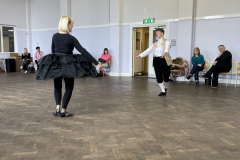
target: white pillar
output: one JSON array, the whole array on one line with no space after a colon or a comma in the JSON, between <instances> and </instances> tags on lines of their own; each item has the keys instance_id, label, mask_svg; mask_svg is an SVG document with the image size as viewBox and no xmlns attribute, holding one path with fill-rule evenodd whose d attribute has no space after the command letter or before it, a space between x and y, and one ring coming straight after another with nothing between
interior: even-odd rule
<instances>
[{"instance_id":1,"label":"white pillar","mask_svg":"<svg viewBox=\"0 0 240 160\"><path fill-rule=\"evenodd\" d=\"M31 25L31 9L30 2L31 4L30 0L25 0L26 8L26 18L27 34L27 48L29 53L33 53L32 50L33 52L32 47L32 35L31 28L32 30ZM33 54L32 55L33 57Z\"/></svg>"},{"instance_id":2,"label":"white pillar","mask_svg":"<svg viewBox=\"0 0 240 160\"><path fill-rule=\"evenodd\" d=\"M181 57L186 60L187 60L190 65L191 61L191 58L193 54L194 42L195 36L195 26L196 0L179 0L179 12L178 31L178 40L177 53L177 57Z\"/></svg>"}]
</instances>

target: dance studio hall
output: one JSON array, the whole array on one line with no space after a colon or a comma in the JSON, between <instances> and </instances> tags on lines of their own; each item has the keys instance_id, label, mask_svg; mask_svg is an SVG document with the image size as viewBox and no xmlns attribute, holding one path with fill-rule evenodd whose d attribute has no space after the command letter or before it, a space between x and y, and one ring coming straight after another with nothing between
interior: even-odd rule
<instances>
[{"instance_id":1,"label":"dance studio hall","mask_svg":"<svg viewBox=\"0 0 240 160\"><path fill-rule=\"evenodd\" d=\"M0 0L0 160L240 160L240 31L240 0Z\"/></svg>"}]
</instances>

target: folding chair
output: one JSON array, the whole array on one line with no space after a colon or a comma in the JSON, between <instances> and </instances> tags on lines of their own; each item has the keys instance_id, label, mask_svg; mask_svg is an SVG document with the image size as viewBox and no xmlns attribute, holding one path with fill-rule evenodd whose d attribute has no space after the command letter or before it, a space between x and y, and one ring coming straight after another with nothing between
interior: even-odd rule
<instances>
[{"instance_id":1,"label":"folding chair","mask_svg":"<svg viewBox=\"0 0 240 160\"><path fill-rule=\"evenodd\" d=\"M226 77L227 81L226 86L227 88L228 84L229 81L230 80L230 84L231 84L232 74L232 69L228 72L220 72L219 75L227 75L227 79ZM229 76L229 74L231 77L229 80Z\"/></svg>"},{"instance_id":2,"label":"folding chair","mask_svg":"<svg viewBox=\"0 0 240 160\"><path fill-rule=\"evenodd\" d=\"M238 62L237 71L236 70L235 81L235 86L236 88L237 84L238 75L240 75L240 62Z\"/></svg>"},{"instance_id":3,"label":"folding chair","mask_svg":"<svg viewBox=\"0 0 240 160\"><path fill-rule=\"evenodd\" d=\"M177 69L175 70L170 70L170 75L173 76L173 73L180 73L178 74L174 74L174 76L179 77L181 77L181 70ZM180 81L179 82L180 84Z\"/></svg>"}]
</instances>

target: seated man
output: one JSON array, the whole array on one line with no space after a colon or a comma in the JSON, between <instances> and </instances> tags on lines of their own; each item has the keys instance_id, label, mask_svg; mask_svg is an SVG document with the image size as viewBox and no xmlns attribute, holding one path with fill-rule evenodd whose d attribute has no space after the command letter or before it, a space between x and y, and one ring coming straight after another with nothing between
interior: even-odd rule
<instances>
[{"instance_id":1,"label":"seated man","mask_svg":"<svg viewBox=\"0 0 240 160\"><path fill-rule=\"evenodd\" d=\"M220 52L218 56L215 61L216 62L213 62L212 66L206 74L201 77L207 79L211 76L212 72L213 73L212 88L217 88L218 86L218 76L220 72L229 72L231 70L232 66L232 55L229 51L225 50L225 46L223 45L219 45L219 47L218 47Z\"/></svg>"},{"instance_id":2,"label":"seated man","mask_svg":"<svg viewBox=\"0 0 240 160\"><path fill-rule=\"evenodd\" d=\"M37 51L34 56L35 62L37 65L37 69L38 71L39 67L38 63L40 59L44 56L44 54L41 50L40 52L40 48L38 45L36 48Z\"/></svg>"}]
</instances>

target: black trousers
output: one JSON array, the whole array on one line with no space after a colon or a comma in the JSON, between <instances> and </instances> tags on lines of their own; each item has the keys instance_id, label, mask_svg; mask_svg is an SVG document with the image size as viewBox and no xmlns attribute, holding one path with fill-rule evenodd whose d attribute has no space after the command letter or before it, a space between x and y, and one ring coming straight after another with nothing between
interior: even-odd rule
<instances>
[{"instance_id":1,"label":"black trousers","mask_svg":"<svg viewBox=\"0 0 240 160\"><path fill-rule=\"evenodd\" d=\"M62 102L62 108L66 109L71 98L72 93L74 86L74 78L68 78L58 77L60 78L55 78L54 81L54 93L55 97L56 105L61 105L62 93L62 79L64 79L65 83L65 91Z\"/></svg>"},{"instance_id":2,"label":"black trousers","mask_svg":"<svg viewBox=\"0 0 240 160\"><path fill-rule=\"evenodd\" d=\"M39 65L37 60L35 60L35 62L37 65L37 70L39 70Z\"/></svg>"},{"instance_id":3,"label":"black trousers","mask_svg":"<svg viewBox=\"0 0 240 160\"><path fill-rule=\"evenodd\" d=\"M22 61L23 70L27 70L29 63L30 65L30 60L24 59L24 61Z\"/></svg>"},{"instance_id":4,"label":"black trousers","mask_svg":"<svg viewBox=\"0 0 240 160\"><path fill-rule=\"evenodd\" d=\"M168 82L169 81L170 71L170 66L167 65L165 58L155 57L154 56L153 63L153 64L157 80L158 83L162 83L164 79L164 82Z\"/></svg>"},{"instance_id":5,"label":"black trousers","mask_svg":"<svg viewBox=\"0 0 240 160\"><path fill-rule=\"evenodd\" d=\"M221 64L216 64L216 65L211 67L207 73L205 75L208 77L212 76L210 75L213 74L212 85L214 86L218 86L218 77L220 72L229 72L231 69L231 67L227 66L224 64L223 64L219 63Z\"/></svg>"}]
</instances>

